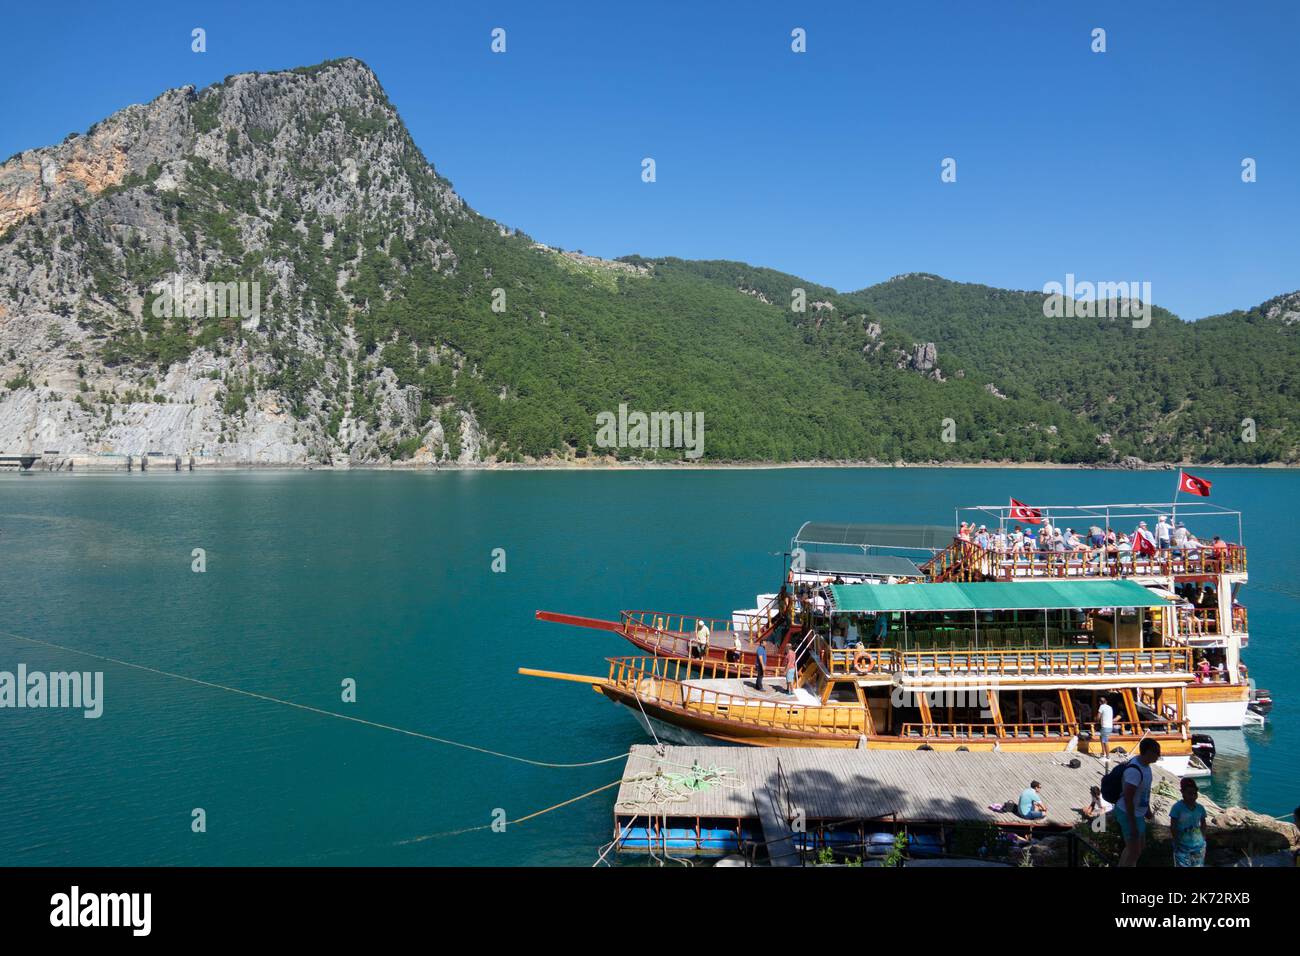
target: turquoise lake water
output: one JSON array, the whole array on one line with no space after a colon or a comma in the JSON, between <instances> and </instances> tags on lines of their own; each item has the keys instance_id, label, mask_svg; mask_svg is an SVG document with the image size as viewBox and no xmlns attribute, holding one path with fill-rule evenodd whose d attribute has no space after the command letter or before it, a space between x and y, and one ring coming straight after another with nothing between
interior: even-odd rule
<instances>
[{"instance_id":1,"label":"turquoise lake water","mask_svg":"<svg viewBox=\"0 0 1300 956\"><path fill-rule=\"evenodd\" d=\"M386 724L546 761L577 762L615 755L645 740L631 715L580 685L518 676L518 665L601 675L605 656L632 652L616 635L534 621L538 607L606 618L628 607L724 616L778 586L790 537L805 519L952 524L954 505L1007 501L1009 494L1031 503L1170 500L1175 473L936 469L805 469L799 470L660 472L262 473L0 477L0 630ZM23 642L0 634L0 670L103 670L104 716L88 721L77 711L0 709L0 865L447 864L589 864L612 833L613 790L505 831L417 838L490 823L495 809L517 818L619 778L621 762L580 769L537 768ZM1213 503L1243 509L1252 583L1245 590L1253 639L1244 659L1277 701L1270 726L1225 737L1210 794L1268 813L1287 813L1300 802L1298 679L1291 644L1300 607L1299 472L1196 469L1215 482ZM191 832L192 809L206 810L207 833ZM340 701L345 678L357 681L356 703ZM206 550L206 573L190 570L195 547ZM505 550L506 572L491 571L496 548Z\"/></svg>"}]
</instances>

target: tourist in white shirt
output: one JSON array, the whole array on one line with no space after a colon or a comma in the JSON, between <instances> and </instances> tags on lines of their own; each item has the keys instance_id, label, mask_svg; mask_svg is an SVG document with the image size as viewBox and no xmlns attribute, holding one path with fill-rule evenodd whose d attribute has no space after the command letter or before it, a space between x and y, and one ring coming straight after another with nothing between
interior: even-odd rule
<instances>
[{"instance_id":1,"label":"tourist in white shirt","mask_svg":"<svg viewBox=\"0 0 1300 956\"><path fill-rule=\"evenodd\" d=\"M1099 705L1097 713L1099 732L1103 758L1107 758L1109 754L1109 747L1108 742L1113 730L1113 709L1110 705L1106 696L1102 695L1099 699Z\"/></svg>"},{"instance_id":2,"label":"tourist in white shirt","mask_svg":"<svg viewBox=\"0 0 1300 956\"><path fill-rule=\"evenodd\" d=\"M1184 524L1179 522L1172 532L1172 546L1176 549L1186 549L1188 533Z\"/></svg>"}]
</instances>

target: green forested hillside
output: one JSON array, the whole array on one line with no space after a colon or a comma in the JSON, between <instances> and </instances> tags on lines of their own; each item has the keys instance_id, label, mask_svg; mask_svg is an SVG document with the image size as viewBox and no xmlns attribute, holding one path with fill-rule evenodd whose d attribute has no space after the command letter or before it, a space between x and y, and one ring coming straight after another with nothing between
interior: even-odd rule
<instances>
[{"instance_id":1,"label":"green forested hillside","mask_svg":"<svg viewBox=\"0 0 1300 956\"><path fill-rule=\"evenodd\" d=\"M944 365L991 377L1007 395L1032 393L1060 404L1111 435L1114 447L1152 461L1203 460L1254 462L1296 459L1300 444L1300 325L1283 317L1300 309L1300 296L1279 297L1253 309L1186 323L1156 306L1148 328L1135 328L1125 319L1045 318L1042 295L947 281L933 276L914 276L877 285L853 295L905 334L936 342ZM1249 424L1254 421L1256 441L1249 441Z\"/></svg>"},{"instance_id":2,"label":"green forested hillside","mask_svg":"<svg viewBox=\"0 0 1300 956\"><path fill-rule=\"evenodd\" d=\"M266 461L511 461L558 457L681 458L683 449L598 448L596 416L618 410L704 414L704 459L726 461L836 460L1117 462L1130 455L1149 461L1296 461L1300 456L1300 293L1191 324L1157 309L1149 329L1118 320L1045 318L1042 294L1002 290L916 274L848 294L746 263L632 256L613 262L552 250L473 212L423 157L371 70L349 58L281 73L237 75L203 91L176 90L117 114L57 146L23 153L0 168L0 444L139 454L152 449ZM160 313L158 282L258 283L266 292L260 316ZM57 168L107 170L102 181L54 177L48 190L36 177Z\"/></svg>"},{"instance_id":3,"label":"green forested hillside","mask_svg":"<svg viewBox=\"0 0 1300 956\"><path fill-rule=\"evenodd\" d=\"M942 375L991 386L1011 400L1001 404L999 419L1040 401L1068 411L1075 426L1086 425L1087 440L1067 440L1054 460L1103 462L1131 454L1147 461L1214 461L1258 463L1300 458L1300 294L1278 297L1251 310L1186 322L1155 306L1149 327L1136 329L1128 319L1045 318L1042 294L953 282L934 275L914 274L844 295L789 275L740 263L663 260L656 265L661 274L691 274L728 287L761 291L773 304L781 304L806 345L849 366L861 347L863 321L881 326L884 356L917 342L934 342ZM810 298L834 303L835 312L790 312L791 289L804 288ZM1015 459L1045 454L1031 447L1026 455L1016 446L1003 453Z\"/></svg>"},{"instance_id":4,"label":"green forested hillside","mask_svg":"<svg viewBox=\"0 0 1300 956\"><path fill-rule=\"evenodd\" d=\"M791 320L789 309L746 295L685 263L625 260L645 272L587 264L536 246L523 236L501 236L493 223L473 219L453 229L450 238L462 259L453 277L414 272L384 302L356 320L365 340L448 346L460 352L478 374L428 383L432 402L450 397L473 411L506 458L570 451L595 453L595 415L626 401L631 409L704 412L706 458L781 461L822 459L965 460L1022 456L1072 460L1096 446L1089 428L1061 409L1032 397L1004 403L972 381L935 382L914 371L895 368L893 356L863 355L864 316L843 317L820 328ZM431 370L385 357L404 381L419 384ZM505 288L507 310L492 312L490 289ZM417 354L405 344L383 348L386 357ZM356 289L359 299L378 301L378 289ZM952 419L955 442L944 442L945 419ZM638 450L614 451L622 457L655 456ZM679 451L663 451L658 457L679 458Z\"/></svg>"}]
</instances>

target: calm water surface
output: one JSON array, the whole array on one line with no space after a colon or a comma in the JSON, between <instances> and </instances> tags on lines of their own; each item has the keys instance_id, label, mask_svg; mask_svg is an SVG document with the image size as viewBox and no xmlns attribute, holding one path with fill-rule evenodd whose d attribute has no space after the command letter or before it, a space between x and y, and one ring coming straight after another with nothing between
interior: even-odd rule
<instances>
[{"instance_id":1,"label":"calm water surface","mask_svg":"<svg viewBox=\"0 0 1300 956\"><path fill-rule=\"evenodd\" d=\"M808 469L759 471L548 473L258 473L0 477L0 629L179 674L545 761L576 762L616 755L644 739L630 715L580 685L520 677L518 665L600 674L604 656L630 652L618 637L534 621L538 607L609 618L628 606L724 616L780 583L783 550L804 519L951 524L954 505L1001 501L1066 502L1169 500L1174 474L1053 471ZM488 823L498 807L513 819L619 778L621 762L580 769L539 769L0 636L0 670L104 670L105 714L89 721L76 711L0 710L0 864L79 864L589 864L612 830L612 790L505 832L419 838ZM1217 504L1244 509L1252 581L1245 592L1253 638L1245 660L1278 701L1270 727L1224 736L1211 795L1280 815L1300 803L1297 673L1290 644L1300 605L1295 471L1209 470ZM357 702L341 703L341 681L356 680ZM206 550L207 573L190 571L194 548ZM195 807L206 810L207 833L190 831ZM492 551L505 549L507 572L492 573Z\"/></svg>"}]
</instances>

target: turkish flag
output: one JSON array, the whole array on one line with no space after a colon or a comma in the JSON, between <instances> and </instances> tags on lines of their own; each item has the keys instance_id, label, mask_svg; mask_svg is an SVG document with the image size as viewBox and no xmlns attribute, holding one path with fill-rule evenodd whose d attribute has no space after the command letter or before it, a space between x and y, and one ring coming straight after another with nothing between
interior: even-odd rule
<instances>
[{"instance_id":1,"label":"turkish flag","mask_svg":"<svg viewBox=\"0 0 1300 956\"><path fill-rule=\"evenodd\" d=\"M1206 497L1210 497L1211 482L1180 471L1179 490L1189 494Z\"/></svg>"},{"instance_id":2,"label":"turkish flag","mask_svg":"<svg viewBox=\"0 0 1300 956\"><path fill-rule=\"evenodd\" d=\"M1039 524L1043 520L1040 509L1030 507L1012 498L1010 499L1009 520L1020 521L1031 524Z\"/></svg>"}]
</instances>

